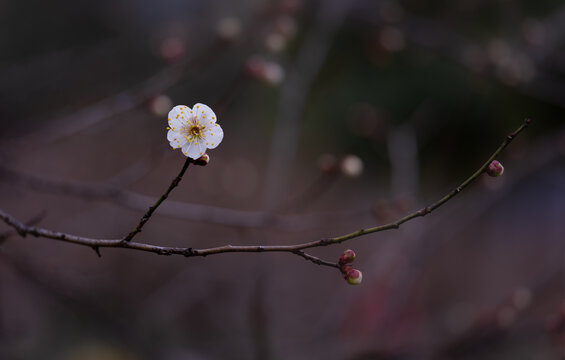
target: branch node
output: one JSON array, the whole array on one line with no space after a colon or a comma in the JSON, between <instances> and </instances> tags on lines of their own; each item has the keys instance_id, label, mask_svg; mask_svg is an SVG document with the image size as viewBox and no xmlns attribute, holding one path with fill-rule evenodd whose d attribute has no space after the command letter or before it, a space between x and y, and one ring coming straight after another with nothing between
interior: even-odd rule
<instances>
[{"instance_id":1,"label":"branch node","mask_svg":"<svg viewBox=\"0 0 565 360\"><path fill-rule=\"evenodd\" d=\"M186 257L190 257L195 255L195 254L192 248L190 247L188 248L187 248L181 253Z\"/></svg>"},{"instance_id":2,"label":"branch node","mask_svg":"<svg viewBox=\"0 0 565 360\"><path fill-rule=\"evenodd\" d=\"M263 252L264 251L264 247L262 246L258 246L257 249L258 252Z\"/></svg>"},{"instance_id":3,"label":"branch node","mask_svg":"<svg viewBox=\"0 0 565 360\"><path fill-rule=\"evenodd\" d=\"M103 257L101 255L101 253L99 247L100 246L92 246L92 248L96 253L99 258Z\"/></svg>"},{"instance_id":4,"label":"branch node","mask_svg":"<svg viewBox=\"0 0 565 360\"><path fill-rule=\"evenodd\" d=\"M21 228L16 228L16 230L20 236L25 238L27 234L26 230Z\"/></svg>"}]
</instances>

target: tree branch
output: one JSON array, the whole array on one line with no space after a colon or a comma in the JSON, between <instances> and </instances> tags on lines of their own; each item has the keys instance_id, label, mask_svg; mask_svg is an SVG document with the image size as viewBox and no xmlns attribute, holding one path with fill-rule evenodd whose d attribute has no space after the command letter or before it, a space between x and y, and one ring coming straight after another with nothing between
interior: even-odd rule
<instances>
[{"instance_id":1,"label":"tree branch","mask_svg":"<svg viewBox=\"0 0 565 360\"><path fill-rule=\"evenodd\" d=\"M136 228L122 239L96 239L58 232L23 224L7 213L0 209L0 219L13 228L23 237L29 235L63 241L90 247L97 251L101 248L108 247L116 247L151 252L161 255L181 255L186 257L205 256L223 253L235 253L250 252L254 253L267 252L287 252L304 258L316 264L339 268L338 264L324 261L303 251L306 249L337 244L365 235L392 229L397 229L403 224L415 218L427 215L453 198L479 177L493 160L509 145L516 136L531 123L528 118L520 127L506 137L504 141L480 168L456 188L435 203L410 214L391 223L367 229L362 229L345 235L292 245L275 245L271 246L251 245L238 246L226 245L212 248L194 249L190 247L168 247L130 241L141 229L156 209L167 197L173 188L177 186L191 161L188 158L179 174L172 182L167 190L161 197L147 212L142 218Z\"/></svg>"}]
</instances>

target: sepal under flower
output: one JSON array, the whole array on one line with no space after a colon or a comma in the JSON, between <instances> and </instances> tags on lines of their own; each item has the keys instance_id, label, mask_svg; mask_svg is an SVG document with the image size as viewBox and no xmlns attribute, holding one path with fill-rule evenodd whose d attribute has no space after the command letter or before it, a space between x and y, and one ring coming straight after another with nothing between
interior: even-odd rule
<instances>
[{"instance_id":1,"label":"sepal under flower","mask_svg":"<svg viewBox=\"0 0 565 360\"><path fill-rule=\"evenodd\" d=\"M209 155L205 154L199 158L195 160L194 159L194 164L197 165L201 166L205 166L209 163L210 159Z\"/></svg>"}]
</instances>

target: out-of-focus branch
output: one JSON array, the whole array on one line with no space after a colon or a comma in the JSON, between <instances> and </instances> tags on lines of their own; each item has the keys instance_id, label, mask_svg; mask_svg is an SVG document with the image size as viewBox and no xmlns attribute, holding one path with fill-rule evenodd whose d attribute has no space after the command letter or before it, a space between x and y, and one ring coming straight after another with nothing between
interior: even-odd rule
<instances>
[{"instance_id":1,"label":"out-of-focus branch","mask_svg":"<svg viewBox=\"0 0 565 360\"><path fill-rule=\"evenodd\" d=\"M562 82L556 80L554 76L543 69L544 61L555 47L558 43L562 42L563 31L559 31L562 25L557 25L565 15L565 8L560 8L556 14L546 21L546 26L552 30L551 44L547 44L547 50L539 54L535 53L527 54L531 59L536 61L536 76L530 81L524 82L515 86L516 89L529 96L561 107L565 107L565 98L562 94L565 86ZM402 27L405 34L409 39L416 44L433 50L457 63L465 65L461 55L464 51L462 44L472 45L473 41L451 30L441 26L437 23L426 19L414 16L406 16L406 21ZM490 76L496 80L495 71L491 71ZM525 48L520 50L526 52ZM485 75L489 75L488 71Z\"/></svg>"},{"instance_id":2,"label":"out-of-focus branch","mask_svg":"<svg viewBox=\"0 0 565 360\"><path fill-rule=\"evenodd\" d=\"M410 125L406 125L391 129L387 137L387 145L389 157L389 161L391 168L391 184L393 196L405 196L416 197L418 193L418 146L415 134Z\"/></svg>"},{"instance_id":3,"label":"out-of-focus branch","mask_svg":"<svg viewBox=\"0 0 565 360\"><path fill-rule=\"evenodd\" d=\"M325 261L304 252L307 249L337 244L365 235L392 229L398 229L402 224L415 218L425 216L452 199L480 176L488 168L490 163L509 145L516 136L531 123L528 118L518 129L508 135L503 142L484 164L460 185L438 201L433 204L388 224L366 229L362 229L345 235L292 245L274 245L270 246L254 245L242 246L226 245L217 247L201 249L194 249L190 247L168 247L128 241L128 235L121 239L94 239L25 225L4 211L0 209L0 219L13 228L23 237L29 235L63 241L91 247L98 253L99 248L106 247L116 247L151 252L161 255L182 255L186 257L205 256L223 253L233 253L286 252L300 256L316 264L339 268L338 264ZM178 183L190 160L187 160L183 168L163 196L167 195ZM158 206L160 202L154 206Z\"/></svg>"},{"instance_id":4,"label":"out-of-focus branch","mask_svg":"<svg viewBox=\"0 0 565 360\"><path fill-rule=\"evenodd\" d=\"M219 40L214 43L204 52L196 57L168 67L158 72L135 87L123 91L70 114L45 122L49 126L14 140L15 144L29 147L29 143L35 146L41 146L81 131L90 127L101 121L128 111L142 104L153 96L166 90L213 60L219 58L218 53L227 47L225 42Z\"/></svg>"},{"instance_id":5,"label":"out-of-focus branch","mask_svg":"<svg viewBox=\"0 0 565 360\"><path fill-rule=\"evenodd\" d=\"M356 218L363 213L368 213L368 208L355 211L345 211L329 214L274 215L259 211L246 211L198 204L194 204L172 200L168 200L159 208L159 215L174 218L185 220L211 223L242 228L267 228L291 232L302 231L318 227L328 223L337 221L344 218ZM101 200L108 201L125 208L140 211L146 211L148 203L155 203L158 198L119 188L113 184L96 184L76 182L60 179L54 179L22 173L18 171L0 166L0 180L14 185L52 194L58 194L75 197L87 200Z\"/></svg>"},{"instance_id":6,"label":"out-of-focus branch","mask_svg":"<svg viewBox=\"0 0 565 360\"><path fill-rule=\"evenodd\" d=\"M301 116L309 89L313 81L319 72L329 51L332 39L348 13L351 2L347 1L330 1L324 0L318 2L320 7L318 16L312 29L307 35L298 53L296 62L290 70L287 79L282 85L279 103L279 110L272 139L266 176L265 187L263 195L263 208L270 211L277 209L281 206L286 194L291 165L296 151Z\"/></svg>"}]
</instances>

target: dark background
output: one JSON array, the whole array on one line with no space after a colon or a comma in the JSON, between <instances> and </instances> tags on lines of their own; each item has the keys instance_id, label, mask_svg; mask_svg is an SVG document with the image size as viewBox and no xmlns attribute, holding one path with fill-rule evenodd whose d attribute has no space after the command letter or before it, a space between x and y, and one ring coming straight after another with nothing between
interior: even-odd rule
<instances>
[{"instance_id":1,"label":"dark background","mask_svg":"<svg viewBox=\"0 0 565 360\"><path fill-rule=\"evenodd\" d=\"M502 178L484 178L429 216L411 221L399 230L365 236L340 245L310 250L312 254L334 262L347 247L357 251L355 266L363 272L363 284L350 287L335 269L315 265L291 254L224 254L203 258L168 257L121 249L102 249L100 259L91 249L46 239L20 238L2 224L0 236L0 359L558 359L565 355L565 304L564 299L565 137L562 116L565 105L565 8L561 1L280 0L276 1L110 1L85 2L59 1L0 2L0 208L17 218L50 229L96 238L120 238L131 230L154 198L162 194L185 160L166 141L166 112L176 104L207 103L216 113L226 136L206 167L190 167L184 179L136 239L155 245L205 247L250 244L293 244L346 233L392 221L437 200L479 168L506 136L529 117L533 123L499 158L506 170ZM355 177L340 168L341 160L353 154L363 162L363 172Z\"/></svg>"}]
</instances>

